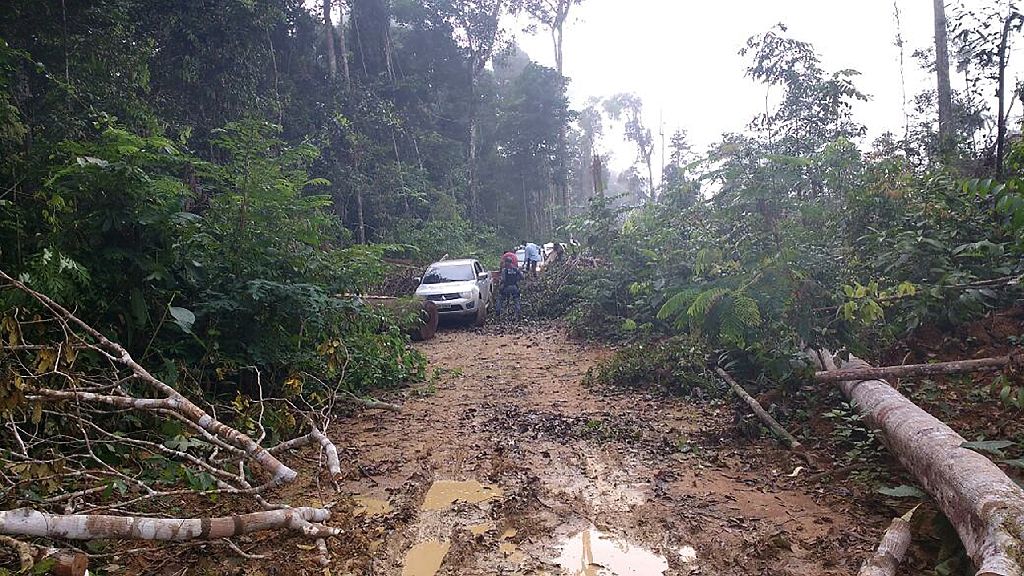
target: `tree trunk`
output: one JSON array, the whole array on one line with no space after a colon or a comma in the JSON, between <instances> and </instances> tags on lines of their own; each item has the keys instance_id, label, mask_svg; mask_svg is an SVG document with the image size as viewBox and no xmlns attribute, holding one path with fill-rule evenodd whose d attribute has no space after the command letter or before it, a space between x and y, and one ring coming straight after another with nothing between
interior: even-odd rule
<instances>
[{"instance_id":1,"label":"tree trunk","mask_svg":"<svg viewBox=\"0 0 1024 576\"><path fill-rule=\"evenodd\" d=\"M357 239L360 244L367 244L366 235L366 230L364 216L364 207L362 186L358 186L356 191L357 213Z\"/></svg>"},{"instance_id":2,"label":"tree trunk","mask_svg":"<svg viewBox=\"0 0 1024 576\"><path fill-rule=\"evenodd\" d=\"M1005 152L1006 128L1006 110L1005 83L1008 40L1011 26L1016 17L1012 12L1005 18L1000 41L998 59L998 102L996 154L996 178L1002 178Z\"/></svg>"},{"instance_id":3,"label":"tree trunk","mask_svg":"<svg viewBox=\"0 0 1024 576\"><path fill-rule=\"evenodd\" d=\"M648 200L652 202L656 200L656 196L655 185L653 179L652 155L649 151L648 153L644 154L644 158L647 169L649 176L649 196Z\"/></svg>"},{"instance_id":4,"label":"tree trunk","mask_svg":"<svg viewBox=\"0 0 1024 576\"><path fill-rule=\"evenodd\" d=\"M885 367L862 367L833 371L832 370L815 372L814 379L820 382L830 382L853 381L883 378L895 378L950 374L956 374L999 370L1012 365L1019 364L1021 360L1019 355L1004 356L978 359L927 364L904 365Z\"/></svg>"},{"instance_id":5,"label":"tree trunk","mask_svg":"<svg viewBox=\"0 0 1024 576\"><path fill-rule=\"evenodd\" d=\"M299 507L265 511L235 516L213 518L164 518L97 515L55 515L24 508L0 512L0 533L17 535L78 540L109 539L127 539L173 541L227 538L263 530L290 529L300 531L307 536L318 537L337 534L340 530L318 525L330 519L330 511L320 508Z\"/></svg>"},{"instance_id":6,"label":"tree trunk","mask_svg":"<svg viewBox=\"0 0 1024 576\"><path fill-rule=\"evenodd\" d=\"M945 12L944 0L933 0L934 12L934 37L936 53L937 95L938 102L940 151L945 155L951 153L954 140L954 135L952 101L952 94L950 85L947 22Z\"/></svg>"},{"instance_id":7,"label":"tree trunk","mask_svg":"<svg viewBox=\"0 0 1024 576\"><path fill-rule=\"evenodd\" d=\"M593 178L594 192L599 197L604 198L605 187L603 180L603 167L600 155L593 155L593 163L591 167Z\"/></svg>"},{"instance_id":8,"label":"tree trunk","mask_svg":"<svg viewBox=\"0 0 1024 576\"><path fill-rule=\"evenodd\" d=\"M902 562L911 541L910 521L915 510L911 510L905 516L894 519L885 533L874 555L866 561L858 573L858 576L896 576L898 566Z\"/></svg>"},{"instance_id":9,"label":"tree trunk","mask_svg":"<svg viewBox=\"0 0 1024 576\"><path fill-rule=\"evenodd\" d=\"M902 464L931 496L956 529L980 576L1021 576L1020 552L1024 547L1024 489L1018 486L989 459L978 453L963 447L965 440L950 428L908 400L883 380L841 381L840 389L856 406L867 424L883 432L887 446ZM826 370L837 369L829 352L819 351L811 353L813 363ZM869 368L864 361L852 357L846 366L853 368Z\"/></svg>"},{"instance_id":10,"label":"tree trunk","mask_svg":"<svg viewBox=\"0 0 1024 576\"><path fill-rule=\"evenodd\" d=\"M783 441L788 447L795 451L799 451L803 448L801 443L792 436L781 424L765 411L758 401L749 395L743 387L739 384L725 371L721 368L716 368L715 371L730 387L736 395L744 401L765 425L769 427L776 437Z\"/></svg>"},{"instance_id":11,"label":"tree trunk","mask_svg":"<svg viewBox=\"0 0 1024 576\"><path fill-rule=\"evenodd\" d=\"M326 46L328 65L328 75L331 80L335 80L337 73L337 62L335 48L334 28L331 16L331 10L332 0L323 0L323 15L325 27L325 31L324 35Z\"/></svg>"},{"instance_id":12,"label":"tree trunk","mask_svg":"<svg viewBox=\"0 0 1024 576\"><path fill-rule=\"evenodd\" d=\"M351 89L351 79L346 38L346 26L345 19L344 2L340 2L339 7L340 13L339 24L336 30L338 35L338 50L340 54L340 58L342 63L342 72L345 83L346 89Z\"/></svg>"},{"instance_id":13,"label":"tree trunk","mask_svg":"<svg viewBox=\"0 0 1024 576\"><path fill-rule=\"evenodd\" d=\"M471 68L469 77L470 87L469 127L468 158L468 181L471 218L475 219L478 215L478 187L476 169L478 138L478 121L477 117L476 88L477 77L475 72Z\"/></svg>"}]
</instances>

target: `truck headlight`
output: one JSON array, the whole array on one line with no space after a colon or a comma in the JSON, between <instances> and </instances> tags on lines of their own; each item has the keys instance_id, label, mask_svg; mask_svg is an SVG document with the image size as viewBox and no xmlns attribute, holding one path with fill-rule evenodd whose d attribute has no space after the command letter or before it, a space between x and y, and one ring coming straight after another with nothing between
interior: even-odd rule
<instances>
[{"instance_id":1,"label":"truck headlight","mask_svg":"<svg viewBox=\"0 0 1024 576\"><path fill-rule=\"evenodd\" d=\"M470 300L476 300L478 292L479 291L474 289L469 291L459 293L461 298L465 299Z\"/></svg>"}]
</instances>

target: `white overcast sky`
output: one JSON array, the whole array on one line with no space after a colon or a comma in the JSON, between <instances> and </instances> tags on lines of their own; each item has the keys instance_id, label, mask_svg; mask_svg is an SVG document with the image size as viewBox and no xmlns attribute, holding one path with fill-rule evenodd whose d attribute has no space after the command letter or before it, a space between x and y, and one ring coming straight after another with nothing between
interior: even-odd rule
<instances>
[{"instance_id":1,"label":"white overcast sky","mask_svg":"<svg viewBox=\"0 0 1024 576\"><path fill-rule=\"evenodd\" d=\"M743 77L748 60L737 54L750 36L765 32L778 23L787 25L791 37L814 44L827 73L851 67L862 74L854 83L872 99L855 107L856 119L869 128L869 139L889 130L901 133L904 120L894 0L586 0L575 8L565 32L565 74L571 79L570 98L577 108L590 97L631 91L644 99L646 120L657 136L660 118L668 136L677 128L685 128L698 150L716 141L724 132L739 131L765 106L765 88ZM908 100L935 81L919 67L911 52L933 45L933 3L927 0L895 0L900 12ZM539 32L532 37L519 33L517 42L536 61L553 67L553 55L549 35ZM635 151L612 134L603 143L613 154L612 166L620 169L634 161ZM979 4L993 0L946 0L949 7L958 1ZM1015 49L1013 57L1024 61L1024 52Z\"/></svg>"}]
</instances>

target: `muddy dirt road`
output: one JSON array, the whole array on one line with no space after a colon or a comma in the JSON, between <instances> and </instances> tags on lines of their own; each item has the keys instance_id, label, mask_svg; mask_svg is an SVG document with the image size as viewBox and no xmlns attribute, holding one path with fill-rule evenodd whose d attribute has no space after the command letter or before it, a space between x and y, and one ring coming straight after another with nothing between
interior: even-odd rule
<instances>
[{"instance_id":1,"label":"muddy dirt road","mask_svg":"<svg viewBox=\"0 0 1024 576\"><path fill-rule=\"evenodd\" d=\"M582 382L586 371L610 351L574 343L556 326L541 326L510 333L497 329L447 329L435 340L417 345L442 374L431 386L403 399L403 412L363 412L336 425L348 433L338 444L347 467L340 489L353 496L354 506L337 514L347 533L332 549L332 573L417 576L523 574L618 575L749 574L801 575L854 573L886 522L883 518L859 515L857 503L834 488L826 490L805 481L806 473L790 476L803 462L766 440L753 443L735 437L732 404L694 405L682 400L587 389Z\"/></svg>"}]
</instances>

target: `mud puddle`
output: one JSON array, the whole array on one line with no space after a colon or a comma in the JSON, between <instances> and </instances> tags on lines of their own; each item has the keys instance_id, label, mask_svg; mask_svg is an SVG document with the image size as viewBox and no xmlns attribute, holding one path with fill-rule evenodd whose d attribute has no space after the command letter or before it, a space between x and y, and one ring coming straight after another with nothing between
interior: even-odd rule
<instances>
[{"instance_id":1,"label":"mud puddle","mask_svg":"<svg viewBox=\"0 0 1024 576\"><path fill-rule=\"evenodd\" d=\"M491 485L485 485L475 480L463 481L454 481L440 480L433 483L427 493L423 505L423 509L435 511L447 509L457 502L464 502L470 504L476 504L496 498L500 498L503 494L501 488Z\"/></svg>"},{"instance_id":2,"label":"mud puddle","mask_svg":"<svg viewBox=\"0 0 1024 576\"><path fill-rule=\"evenodd\" d=\"M402 571L402 576L434 576L440 568L444 559L451 547L451 543L435 540L429 540L415 545L406 555Z\"/></svg>"},{"instance_id":3,"label":"mud puddle","mask_svg":"<svg viewBox=\"0 0 1024 576\"><path fill-rule=\"evenodd\" d=\"M665 558L645 549L591 527L575 535L562 545L562 554L558 557L557 562L563 573L575 576L661 576L670 568Z\"/></svg>"}]
</instances>

